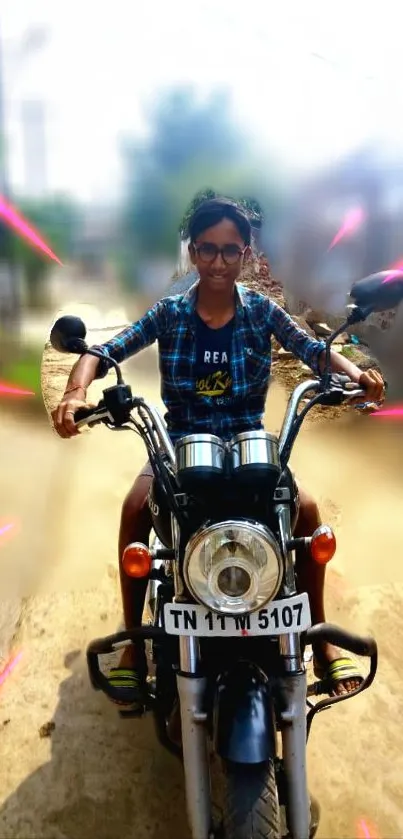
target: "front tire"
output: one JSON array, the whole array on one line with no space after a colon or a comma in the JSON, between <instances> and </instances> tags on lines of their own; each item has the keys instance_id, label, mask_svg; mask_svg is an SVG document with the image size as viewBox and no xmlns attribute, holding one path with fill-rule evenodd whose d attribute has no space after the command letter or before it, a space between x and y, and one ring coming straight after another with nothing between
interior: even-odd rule
<instances>
[{"instance_id":1,"label":"front tire","mask_svg":"<svg viewBox=\"0 0 403 839\"><path fill-rule=\"evenodd\" d=\"M224 839L280 839L281 835L280 826L280 813L275 773L274 762L272 760L259 764L236 764L228 761L224 761L225 790L223 824L223 830Z\"/></svg>"}]
</instances>

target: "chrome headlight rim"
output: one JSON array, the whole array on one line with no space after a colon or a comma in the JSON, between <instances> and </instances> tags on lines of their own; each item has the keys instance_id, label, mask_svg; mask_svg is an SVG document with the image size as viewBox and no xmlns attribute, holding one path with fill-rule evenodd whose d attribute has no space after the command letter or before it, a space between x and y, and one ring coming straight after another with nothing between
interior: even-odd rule
<instances>
[{"instance_id":1,"label":"chrome headlight rim","mask_svg":"<svg viewBox=\"0 0 403 839\"><path fill-rule=\"evenodd\" d=\"M192 536L186 546L183 563L183 574L186 586L188 590L197 603L218 614L237 614L226 608L207 603L202 599L192 583L189 573L190 560L196 549L205 541L208 536L213 535L218 531L231 528L242 529L266 543L273 552L277 560L277 578L275 586L271 594L266 599L238 614L252 614L260 610L275 598L281 586L283 577L283 558L280 545L273 533L268 527L256 521L241 519L229 519L224 521L202 525Z\"/></svg>"}]
</instances>

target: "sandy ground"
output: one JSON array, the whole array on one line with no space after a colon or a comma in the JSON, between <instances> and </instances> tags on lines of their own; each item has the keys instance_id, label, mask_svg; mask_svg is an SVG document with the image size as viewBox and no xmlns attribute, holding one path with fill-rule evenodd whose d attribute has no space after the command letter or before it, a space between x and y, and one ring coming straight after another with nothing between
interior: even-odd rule
<instances>
[{"instance_id":1,"label":"sandy ground","mask_svg":"<svg viewBox=\"0 0 403 839\"><path fill-rule=\"evenodd\" d=\"M119 835L137 838L189 839L184 818L181 767L158 747L150 719L122 722L104 697L91 691L86 672L85 649L91 638L114 631L121 624L116 559L116 539L121 501L146 456L137 437L96 429L70 441L59 440L48 427L1 421L0 432L3 457L1 480L4 520L18 509L20 528L2 545L1 562L17 570L27 567L25 616L13 648L22 652L21 660L1 690L0 836L9 839L114 839ZM358 837L361 818L377 830L367 835L391 839L403 836L402 794L403 750L400 651L403 638L403 597L401 488L402 436L399 429L360 416L351 421L345 415L337 422L312 424L299 436L292 465L320 503L324 520L335 526L339 550L327 580L328 618L361 632L372 632L379 642L380 660L377 682L369 692L316 719L309 746L310 786L322 803L321 839ZM125 367L134 390L158 403L155 354L150 350ZM57 401L70 359L50 353L46 362L53 383L47 392L50 405ZM267 428L278 430L285 403L285 393L274 385L268 401ZM102 385L97 384L92 395L96 401ZM91 342L101 338L91 333Z\"/></svg>"}]
</instances>

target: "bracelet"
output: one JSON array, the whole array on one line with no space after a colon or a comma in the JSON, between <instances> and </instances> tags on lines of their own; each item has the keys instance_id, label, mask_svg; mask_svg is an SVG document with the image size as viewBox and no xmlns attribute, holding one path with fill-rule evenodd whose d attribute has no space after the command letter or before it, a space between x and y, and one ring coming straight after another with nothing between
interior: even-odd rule
<instances>
[{"instance_id":1,"label":"bracelet","mask_svg":"<svg viewBox=\"0 0 403 839\"><path fill-rule=\"evenodd\" d=\"M80 389L83 390L84 394L86 394L86 388L83 386L75 386L74 387L70 387L70 388L65 390L64 395L65 396L70 393Z\"/></svg>"}]
</instances>

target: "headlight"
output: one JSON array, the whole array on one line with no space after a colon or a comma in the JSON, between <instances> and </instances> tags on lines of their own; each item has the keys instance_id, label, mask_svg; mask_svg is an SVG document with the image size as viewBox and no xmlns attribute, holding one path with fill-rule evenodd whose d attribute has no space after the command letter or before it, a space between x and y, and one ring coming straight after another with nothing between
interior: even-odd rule
<instances>
[{"instance_id":1,"label":"headlight","mask_svg":"<svg viewBox=\"0 0 403 839\"><path fill-rule=\"evenodd\" d=\"M216 524L198 531L188 543L184 559L184 575L187 586L197 601L214 611L232 614L240 614L256 610L275 597L281 582L282 560L280 549L273 535L266 527L257 524L229 521L222 524Z\"/></svg>"}]
</instances>

